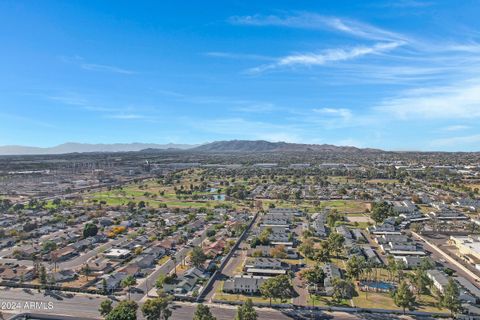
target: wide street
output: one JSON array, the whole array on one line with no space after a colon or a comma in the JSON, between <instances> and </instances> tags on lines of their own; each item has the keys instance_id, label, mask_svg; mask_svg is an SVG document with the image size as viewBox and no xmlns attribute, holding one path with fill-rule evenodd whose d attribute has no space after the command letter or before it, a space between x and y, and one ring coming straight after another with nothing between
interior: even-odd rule
<instances>
[{"instance_id":1,"label":"wide street","mask_svg":"<svg viewBox=\"0 0 480 320\"><path fill-rule=\"evenodd\" d=\"M290 309L279 310L268 308L257 308L258 319L262 320L265 319L285 320L290 319L312 319L312 313L309 311L302 311ZM233 306L216 304L209 304L207 303L217 320L231 320L235 318L237 307ZM179 320L185 320L192 319L196 304L188 303L175 303L172 319ZM343 319L347 320L360 319L368 319L362 315L340 312L328 312L318 311L314 313L315 319ZM373 319L373 315L369 315L369 319ZM384 314L382 319L387 319ZM379 316L377 319L381 319Z\"/></svg>"},{"instance_id":2,"label":"wide street","mask_svg":"<svg viewBox=\"0 0 480 320\"><path fill-rule=\"evenodd\" d=\"M469 270L467 267L462 265L462 263L449 256L446 252L442 252L439 247L435 247L428 243L424 241L418 234L414 234L415 237L421 241L423 246L430 252L430 257L434 262L440 263L444 266L449 268L455 271L457 275L466 278L471 284L480 289L479 281L480 281L479 277L475 275L472 271L466 272L465 269Z\"/></svg>"},{"instance_id":3,"label":"wide street","mask_svg":"<svg viewBox=\"0 0 480 320\"><path fill-rule=\"evenodd\" d=\"M2 313L13 314L28 312L35 313L48 314L67 315L80 317L97 318L99 317L98 308L99 304L105 297L94 295L74 294L68 297L65 293L61 296L55 295L45 295L44 291L40 292L34 290L6 288L0 288L0 307L2 307ZM51 301L52 305L52 308L30 309L24 309L25 303L29 303L31 302L43 302L46 304ZM11 302L14 302L18 308L11 310L5 310Z\"/></svg>"},{"instance_id":4,"label":"wide street","mask_svg":"<svg viewBox=\"0 0 480 320\"><path fill-rule=\"evenodd\" d=\"M33 313L56 315L66 315L90 319L99 319L98 306L106 297L96 295L76 294L69 297L63 294L60 296L45 295L45 293L33 290L15 289L8 289L2 288L0 291L0 305L9 302L14 302L19 308L12 310L1 310L6 319L15 314L28 312ZM274 319L278 320L295 319L308 319L311 314L311 311L301 311L290 309L281 310L283 311L267 308L257 308L259 319ZM386 319L388 315L380 315L377 317L372 314L355 314L343 312L323 312L319 311L315 313L315 319ZM172 307L173 311L172 319L177 320L185 320L192 319L196 307L196 303L175 302ZM217 320L229 320L234 319L237 307L228 305L208 304ZM26 302L44 302L45 306L50 302L53 308L29 309L24 308ZM141 311L137 314L141 319Z\"/></svg>"},{"instance_id":5,"label":"wide street","mask_svg":"<svg viewBox=\"0 0 480 320\"><path fill-rule=\"evenodd\" d=\"M155 286L156 281L160 275L165 275L170 273L174 268L176 264L180 264L189 254L193 247L200 245L206 237L206 228L200 236L193 239L190 247L182 247L179 251L174 254L176 262L170 259L162 265L157 267L154 271L145 278L139 280L136 286L136 292L132 292L131 296L133 300L138 301L142 300L146 296L147 292Z\"/></svg>"}]
</instances>

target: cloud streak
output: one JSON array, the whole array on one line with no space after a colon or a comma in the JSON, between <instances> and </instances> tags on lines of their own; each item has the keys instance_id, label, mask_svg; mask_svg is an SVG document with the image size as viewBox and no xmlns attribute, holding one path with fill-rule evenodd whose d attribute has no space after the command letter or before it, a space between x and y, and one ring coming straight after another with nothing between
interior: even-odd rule
<instances>
[{"instance_id":1,"label":"cloud streak","mask_svg":"<svg viewBox=\"0 0 480 320\"><path fill-rule=\"evenodd\" d=\"M275 58L269 56L253 54L236 53L228 52L220 52L217 51L213 52L206 52L205 55L210 57L221 58L230 59L251 60L275 60Z\"/></svg>"},{"instance_id":2,"label":"cloud streak","mask_svg":"<svg viewBox=\"0 0 480 320\"><path fill-rule=\"evenodd\" d=\"M372 46L359 46L348 49L329 49L317 54L313 53L292 54L279 58L275 63L263 65L258 67L252 68L246 71L253 74L260 73L269 70L285 67L306 66L313 66L324 65L328 63L350 60L363 56L368 55L380 54L394 49L404 44L403 42L391 42L387 43L378 43Z\"/></svg>"},{"instance_id":3,"label":"cloud streak","mask_svg":"<svg viewBox=\"0 0 480 320\"><path fill-rule=\"evenodd\" d=\"M464 125L451 125L444 128L442 128L442 131L450 132L459 131L467 130L471 128L470 126Z\"/></svg>"},{"instance_id":4,"label":"cloud streak","mask_svg":"<svg viewBox=\"0 0 480 320\"><path fill-rule=\"evenodd\" d=\"M133 71L113 66L107 65L96 64L86 63L82 63L84 64L80 64L80 67L85 70L92 71L107 72L121 74L130 75L136 73Z\"/></svg>"},{"instance_id":5,"label":"cloud streak","mask_svg":"<svg viewBox=\"0 0 480 320\"><path fill-rule=\"evenodd\" d=\"M454 147L459 149L456 150L462 150L465 145L467 145L480 144L480 133L475 135L463 136L444 138L432 140L431 144L430 145L435 148L449 148Z\"/></svg>"},{"instance_id":6,"label":"cloud streak","mask_svg":"<svg viewBox=\"0 0 480 320\"><path fill-rule=\"evenodd\" d=\"M480 118L480 79L476 80L449 86L427 87L418 89L408 90L392 98L385 99L375 110L388 113L399 119L410 119L414 118L431 119L465 119Z\"/></svg>"},{"instance_id":7,"label":"cloud streak","mask_svg":"<svg viewBox=\"0 0 480 320\"><path fill-rule=\"evenodd\" d=\"M122 120L133 120L146 119L151 118L144 115L132 112L132 111L136 111L135 108L129 107L104 107L92 102L87 98L77 93L68 92L60 95L49 96L48 99L56 102L62 104L76 107L91 112L100 113L104 118Z\"/></svg>"},{"instance_id":8,"label":"cloud streak","mask_svg":"<svg viewBox=\"0 0 480 320\"><path fill-rule=\"evenodd\" d=\"M128 120L143 119L145 118L145 116L137 114L113 114L115 115L111 115L107 116L107 118L124 120Z\"/></svg>"},{"instance_id":9,"label":"cloud streak","mask_svg":"<svg viewBox=\"0 0 480 320\"><path fill-rule=\"evenodd\" d=\"M114 73L118 74L129 75L135 74L136 72L131 70L111 65L92 63L87 62L84 58L80 56L68 57L62 56L61 59L64 62L74 64L80 67L81 69L89 71L102 72Z\"/></svg>"},{"instance_id":10,"label":"cloud streak","mask_svg":"<svg viewBox=\"0 0 480 320\"><path fill-rule=\"evenodd\" d=\"M271 26L295 28L310 29L317 29L322 30L329 29L348 34L356 37L373 40L382 41L408 41L409 39L404 35L392 32L367 24L353 20L336 17L325 16L313 13L301 13L296 15L284 16L266 15L234 16L229 18L229 22L236 25L265 26Z\"/></svg>"},{"instance_id":11,"label":"cloud streak","mask_svg":"<svg viewBox=\"0 0 480 320\"><path fill-rule=\"evenodd\" d=\"M186 121L190 122L190 126L212 133L221 135L223 137L229 137L233 139L244 139L263 140L274 141L297 142L302 141L303 134L303 130L296 125L284 124L275 124L270 122L251 120L240 117L232 117L228 118L224 118L210 119L199 122L191 119Z\"/></svg>"},{"instance_id":12,"label":"cloud streak","mask_svg":"<svg viewBox=\"0 0 480 320\"><path fill-rule=\"evenodd\" d=\"M313 109L312 111L318 114L323 115L330 116L339 117L345 120L349 120L352 118L352 114L351 110L344 108L321 108L319 109Z\"/></svg>"}]
</instances>

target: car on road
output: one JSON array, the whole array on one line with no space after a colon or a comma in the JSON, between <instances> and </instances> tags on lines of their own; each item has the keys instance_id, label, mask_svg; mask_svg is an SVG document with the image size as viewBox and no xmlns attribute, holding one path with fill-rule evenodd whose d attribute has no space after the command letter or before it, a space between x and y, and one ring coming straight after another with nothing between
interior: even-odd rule
<instances>
[{"instance_id":1,"label":"car on road","mask_svg":"<svg viewBox=\"0 0 480 320\"><path fill-rule=\"evenodd\" d=\"M136 287L132 287L131 290L132 293L141 293L141 294L145 293L143 289Z\"/></svg>"},{"instance_id":2,"label":"car on road","mask_svg":"<svg viewBox=\"0 0 480 320\"><path fill-rule=\"evenodd\" d=\"M44 293L45 296L50 296L56 299L57 300L63 300L63 299L59 294L54 291L50 290L46 290Z\"/></svg>"}]
</instances>

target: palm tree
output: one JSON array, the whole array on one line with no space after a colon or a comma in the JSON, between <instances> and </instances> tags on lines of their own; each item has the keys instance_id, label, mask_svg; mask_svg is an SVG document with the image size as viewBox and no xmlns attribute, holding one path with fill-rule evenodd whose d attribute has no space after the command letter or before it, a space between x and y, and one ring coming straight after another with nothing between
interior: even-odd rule
<instances>
[{"instance_id":1,"label":"palm tree","mask_svg":"<svg viewBox=\"0 0 480 320\"><path fill-rule=\"evenodd\" d=\"M85 264L84 269L83 267L83 271L85 275L87 281L88 283L88 278L91 273L91 270L88 264Z\"/></svg>"},{"instance_id":2,"label":"palm tree","mask_svg":"<svg viewBox=\"0 0 480 320\"><path fill-rule=\"evenodd\" d=\"M54 287L56 284L56 279L54 275L52 273L48 278L48 285L49 283L50 287Z\"/></svg>"},{"instance_id":3,"label":"palm tree","mask_svg":"<svg viewBox=\"0 0 480 320\"><path fill-rule=\"evenodd\" d=\"M172 262L173 260L174 266L174 272L176 276L177 273L176 269L177 263L176 265L177 260L174 254L171 258Z\"/></svg>"},{"instance_id":4,"label":"palm tree","mask_svg":"<svg viewBox=\"0 0 480 320\"><path fill-rule=\"evenodd\" d=\"M128 296L128 300L130 300L131 291L131 287L135 285L136 283L136 279L132 276L130 275L128 276L122 280L121 285L122 283L122 287L127 288Z\"/></svg>"},{"instance_id":5,"label":"palm tree","mask_svg":"<svg viewBox=\"0 0 480 320\"><path fill-rule=\"evenodd\" d=\"M370 275L372 271L374 266L374 262L370 260L367 260L363 265L363 270L364 280L368 281L370 279ZM367 301L368 299L368 287L366 291L365 290L366 296Z\"/></svg>"}]
</instances>

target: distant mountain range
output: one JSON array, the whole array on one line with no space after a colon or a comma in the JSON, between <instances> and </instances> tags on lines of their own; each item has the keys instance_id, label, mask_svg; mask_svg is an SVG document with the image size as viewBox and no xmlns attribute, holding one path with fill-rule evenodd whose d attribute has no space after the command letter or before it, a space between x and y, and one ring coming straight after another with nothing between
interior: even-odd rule
<instances>
[{"instance_id":1,"label":"distant mountain range","mask_svg":"<svg viewBox=\"0 0 480 320\"><path fill-rule=\"evenodd\" d=\"M95 144L73 143L71 142L52 147L40 147L18 146L14 145L6 146L0 146L0 155L35 155L58 154L75 153L98 152L134 152L139 151L147 153L158 152L162 152L169 149L176 150L187 150L197 152L226 153L237 152L305 152L309 151L314 152L328 152L347 153L370 152L380 152L383 150L375 149L365 149L349 146L338 146L326 144L306 144L279 142L272 142L261 140L232 140L228 141L218 141L200 145L182 144L155 144L141 143Z\"/></svg>"},{"instance_id":2,"label":"distant mountain range","mask_svg":"<svg viewBox=\"0 0 480 320\"><path fill-rule=\"evenodd\" d=\"M40 147L20 146L14 145L4 146L0 146L0 155L34 155L57 154L75 153L94 152L120 152L139 151L147 149L155 149L159 150L172 149L190 149L199 145L175 144L171 143L167 144L132 143L128 143L122 144L123 143L111 144L95 144L73 143L69 142L52 147L46 147L44 148Z\"/></svg>"},{"instance_id":3,"label":"distant mountain range","mask_svg":"<svg viewBox=\"0 0 480 320\"><path fill-rule=\"evenodd\" d=\"M358 152L380 152L383 150L375 149L362 149L350 146L338 146L326 144L304 144L280 142L272 142L261 140L249 141L251 140L233 140L229 141L218 141L198 146L191 149L191 151L210 152L304 152L308 151L319 152L357 153Z\"/></svg>"}]
</instances>

